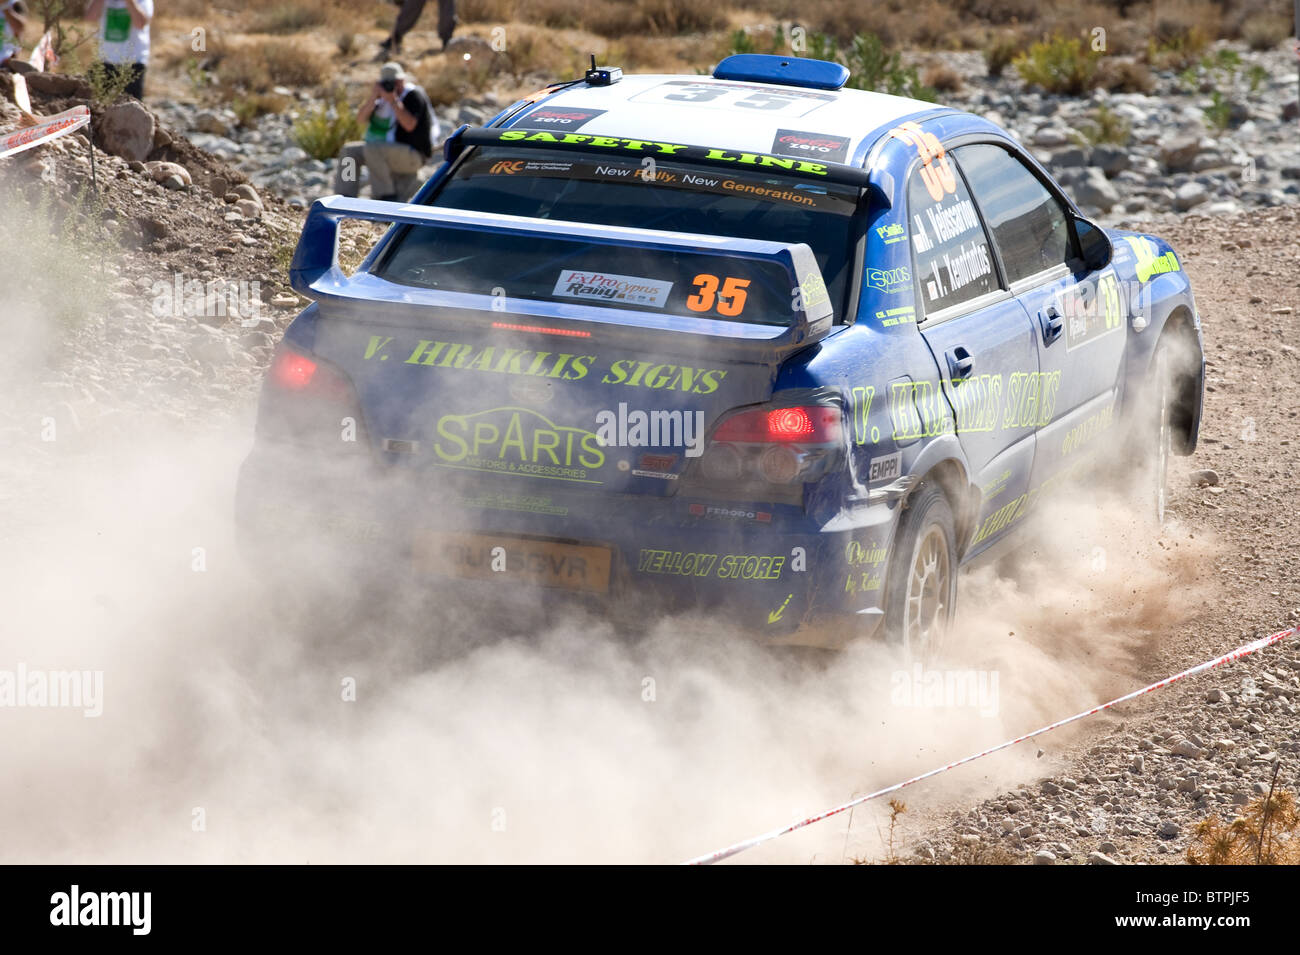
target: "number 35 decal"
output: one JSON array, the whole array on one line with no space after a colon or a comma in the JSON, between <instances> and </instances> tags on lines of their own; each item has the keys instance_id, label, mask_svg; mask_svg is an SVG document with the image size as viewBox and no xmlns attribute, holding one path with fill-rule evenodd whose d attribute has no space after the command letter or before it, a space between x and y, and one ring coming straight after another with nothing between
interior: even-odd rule
<instances>
[{"instance_id":1,"label":"number 35 decal","mask_svg":"<svg viewBox=\"0 0 1300 955\"><path fill-rule=\"evenodd\" d=\"M732 317L740 315L743 311L747 296L746 290L751 280L728 276L721 279L717 276L709 273L700 273L692 281L697 292L686 299L686 306L693 311L704 312L716 309L717 314Z\"/></svg>"}]
</instances>

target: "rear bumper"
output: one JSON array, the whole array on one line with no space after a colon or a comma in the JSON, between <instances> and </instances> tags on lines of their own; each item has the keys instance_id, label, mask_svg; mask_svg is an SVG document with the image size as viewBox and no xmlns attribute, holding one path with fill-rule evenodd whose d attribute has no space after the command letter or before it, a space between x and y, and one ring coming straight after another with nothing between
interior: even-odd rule
<instances>
[{"instance_id":1,"label":"rear bumper","mask_svg":"<svg viewBox=\"0 0 1300 955\"><path fill-rule=\"evenodd\" d=\"M241 548L254 563L271 562L310 575L325 551L330 567L407 587L447 585L469 603L511 601L578 604L644 629L647 619L694 611L719 616L766 642L838 647L851 638L873 635L883 617L884 579L897 508L889 503L857 508L820 527L793 506L748 506L686 498L607 495L545 487L452 471L420 475L381 470L360 454L357 463L303 468L302 457L263 441L246 459L239 477L236 508Z\"/></svg>"}]
</instances>

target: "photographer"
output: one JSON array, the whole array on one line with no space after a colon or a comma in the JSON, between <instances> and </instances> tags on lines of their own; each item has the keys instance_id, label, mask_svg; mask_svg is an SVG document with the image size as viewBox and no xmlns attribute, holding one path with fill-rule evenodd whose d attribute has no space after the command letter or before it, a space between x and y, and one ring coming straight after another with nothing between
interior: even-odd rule
<instances>
[{"instance_id":1,"label":"photographer","mask_svg":"<svg viewBox=\"0 0 1300 955\"><path fill-rule=\"evenodd\" d=\"M99 40L100 56L110 77L125 73L131 77L124 91L138 99L144 99L144 78L149 56L150 38L149 28L154 11L154 0L90 0L83 15L86 21L99 23Z\"/></svg>"},{"instance_id":2,"label":"photographer","mask_svg":"<svg viewBox=\"0 0 1300 955\"><path fill-rule=\"evenodd\" d=\"M20 51L20 37L26 25L26 10L22 0L0 0L0 63L4 63L12 56Z\"/></svg>"},{"instance_id":3,"label":"photographer","mask_svg":"<svg viewBox=\"0 0 1300 955\"><path fill-rule=\"evenodd\" d=\"M433 144L439 132L438 121L427 96L421 88L414 84L398 63L392 62L383 65L371 96L359 109L357 118L365 130L363 141L348 142L342 149L334 180L335 193L354 198L359 192L360 165L369 168L372 198L393 201L409 199L418 184L418 172L432 155Z\"/></svg>"}]
</instances>

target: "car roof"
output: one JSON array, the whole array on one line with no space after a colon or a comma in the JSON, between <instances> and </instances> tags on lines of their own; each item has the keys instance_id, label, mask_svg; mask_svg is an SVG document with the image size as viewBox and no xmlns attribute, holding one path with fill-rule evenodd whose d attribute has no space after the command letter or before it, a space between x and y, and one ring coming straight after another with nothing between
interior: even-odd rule
<instances>
[{"instance_id":1,"label":"car roof","mask_svg":"<svg viewBox=\"0 0 1300 955\"><path fill-rule=\"evenodd\" d=\"M528 119L532 114L557 108L604 111L580 124L584 134L653 140L737 151L772 153L779 130L848 138L849 142L843 164L860 166L871 144L886 130L906 118L939 111L952 111L934 103L869 91L852 89L824 90L777 84L715 79L707 76L642 74L625 76L608 87L581 83L561 89L511 118L505 125L546 128ZM781 110L764 110L736 105L742 100L760 93L780 93L791 98ZM665 99L666 95L688 95L702 87L723 88L728 92L702 103Z\"/></svg>"}]
</instances>

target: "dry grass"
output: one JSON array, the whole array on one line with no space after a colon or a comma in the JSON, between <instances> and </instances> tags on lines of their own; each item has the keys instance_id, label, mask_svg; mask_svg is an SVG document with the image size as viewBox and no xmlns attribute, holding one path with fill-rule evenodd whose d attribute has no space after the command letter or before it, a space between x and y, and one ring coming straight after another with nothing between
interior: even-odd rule
<instances>
[{"instance_id":1,"label":"dry grass","mask_svg":"<svg viewBox=\"0 0 1300 955\"><path fill-rule=\"evenodd\" d=\"M222 84L232 89L262 91L270 86L313 87L323 82L331 66L305 42L297 38L270 38L245 42L218 54L217 73Z\"/></svg>"},{"instance_id":2,"label":"dry grass","mask_svg":"<svg viewBox=\"0 0 1300 955\"><path fill-rule=\"evenodd\" d=\"M288 2L280 1L268 5L255 13L252 19L249 32L279 34L287 34L300 32L324 25L328 21L330 10L321 3Z\"/></svg>"},{"instance_id":3,"label":"dry grass","mask_svg":"<svg viewBox=\"0 0 1300 955\"><path fill-rule=\"evenodd\" d=\"M469 61L443 60L430 71L416 70L416 76L434 106L447 106L455 104L487 87L494 72L492 65L480 57Z\"/></svg>"},{"instance_id":4,"label":"dry grass","mask_svg":"<svg viewBox=\"0 0 1300 955\"><path fill-rule=\"evenodd\" d=\"M1093 87L1138 91L1149 88L1147 70L1128 61L1133 53L1149 68L1183 70L1203 58L1208 43L1219 36L1237 37L1256 48L1272 48L1289 30L1290 0L1157 0L928 0L729 0L718 5L694 0L459 0L457 37L492 38L494 28L505 27L507 46L485 70L477 50L470 65L449 63L426 39L435 32L437 3L430 1L412 36L405 66L423 79L436 102L447 103L492 90L501 98L580 75L589 54L633 72L692 73L704 69L732 50L737 30L745 28L760 53L775 36L786 53L795 27L807 38L822 32L845 49L857 34L875 34L887 50L982 49L991 74L998 74L1035 43L1053 35L1078 44L1095 61L1048 64L1039 74L1063 92ZM278 85L312 87L341 82L351 88L363 82L379 40L390 30L398 11L390 0L167 0L155 26L155 71L151 89L180 97L246 95ZM922 77L944 94L956 88L956 77L937 67ZM189 31L199 25L207 31L208 51L191 51ZM1105 54L1090 51L1091 31L1099 26L1106 30ZM205 70L218 82L205 85Z\"/></svg>"},{"instance_id":5,"label":"dry grass","mask_svg":"<svg viewBox=\"0 0 1300 955\"><path fill-rule=\"evenodd\" d=\"M1211 817L1201 822L1195 830L1196 842L1187 849L1187 863L1195 865L1300 865L1300 814L1294 793L1284 790L1276 790L1271 797L1261 796L1246 806L1242 816L1227 824L1217 817Z\"/></svg>"}]
</instances>

